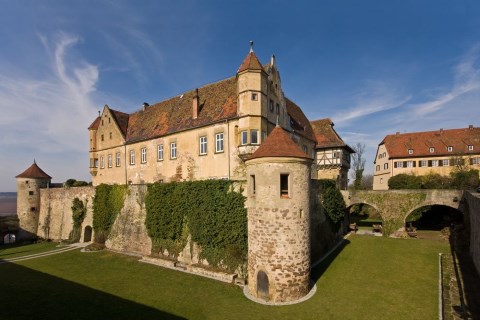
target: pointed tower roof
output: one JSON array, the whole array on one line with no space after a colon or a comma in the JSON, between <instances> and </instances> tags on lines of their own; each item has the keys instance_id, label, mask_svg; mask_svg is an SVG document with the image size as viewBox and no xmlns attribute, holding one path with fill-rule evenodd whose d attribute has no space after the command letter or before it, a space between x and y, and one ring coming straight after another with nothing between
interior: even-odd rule
<instances>
[{"instance_id":1,"label":"pointed tower roof","mask_svg":"<svg viewBox=\"0 0 480 320\"><path fill-rule=\"evenodd\" d=\"M15 177L18 178L22 178L41 179L46 179L50 180L52 178L47 174L36 164L35 159L33 163L30 167L20 174Z\"/></svg>"},{"instance_id":2,"label":"pointed tower roof","mask_svg":"<svg viewBox=\"0 0 480 320\"><path fill-rule=\"evenodd\" d=\"M305 153L290 137L288 133L282 128L278 125L270 134L257 150L254 152L248 160L265 157L291 157L296 158L313 159Z\"/></svg>"},{"instance_id":3,"label":"pointed tower roof","mask_svg":"<svg viewBox=\"0 0 480 320\"><path fill-rule=\"evenodd\" d=\"M250 51L240 66L237 72L238 73L248 70L263 70L262 66L259 60L255 54L253 50L253 41L250 41Z\"/></svg>"}]
</instances>

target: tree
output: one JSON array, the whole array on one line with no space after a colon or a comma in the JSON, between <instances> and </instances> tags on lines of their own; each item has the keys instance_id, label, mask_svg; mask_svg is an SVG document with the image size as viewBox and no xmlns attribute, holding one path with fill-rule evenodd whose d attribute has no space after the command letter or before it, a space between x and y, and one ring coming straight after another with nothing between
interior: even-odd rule
<instances>
[{"instance_id":1,"label":"tree","mask_svg":"<svg viewBox=\"0 0 480 320\"><path fill-rule=\"evenodd\" d=\"M351 148L356 152L352 154L352 168L354 171L354 189L358 190L362 189L362 180L365 164L364 154L365 150L365 144L359 143L357 143Z\"/></svg>"},{"instance_id":2,"label":"tree","mask_svg":"<svg viewBox=\"0 0 480 320\"><path fill-rule=\"evenodd\" d=\"M363 175L361 182L361 186L362 190L372 190L373 188L373 175L371 174L366 174L368 175Z\"/></svg>"}]
</instances>

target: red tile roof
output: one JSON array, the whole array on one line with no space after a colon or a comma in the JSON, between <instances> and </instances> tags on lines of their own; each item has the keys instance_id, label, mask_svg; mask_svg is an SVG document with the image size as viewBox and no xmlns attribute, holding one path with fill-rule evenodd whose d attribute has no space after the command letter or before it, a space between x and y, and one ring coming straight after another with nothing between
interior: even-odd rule
<instances>
[{"instance_id":1,"label":"red tile roof","mask_svg":"<svg viewBox=\"0 0 480 320\"><path fill-rule=\"evenodd\" d=\"M100 124L101 118L100 116L96 118L88 128L90 130L97 130Z\"/></svg>"},{"instance_id":2,"label":"red tile roof","mask_svg":"<svg viewBox=\"0 0 480 320\"><path fill-rule=\"evenodd\" d=\"M239 73L246 70L262 70L262 66L259 60L253 51L250 51L240 66L237 72L238 73Z\"/></svg>"},{"instance_id":3,"label":"red tile roof","mask_svg":"<svg viewBox=\"0 0 480 320\"><path fill-rule=\"evenodd\" d=\"M294 132L314 142L316 141L315 135L313 130L309 121L299 106L287 98L286 99L286 110L290 117L290 125Z\"/></svg>"},{"instance_id":4,"label":"red tile roof","mask_svg":"<svg viewBox=\"0 0 480 320\"><path fill-rule=\"evenodd\" d=\"M131 114L128 118L128 125L126 129L126 139L127 143L154 138L165 135L233 118L237 116L237 95L236 78L232 77L227 79L211 84L205 86L198 89L199 103L199 110L197 119L192 119L192 102L197 90L192 90L183 94L147 107L144 111L139 111Z\"/></svg>"},{"instance_id":5,"label":"red tile roof","mask_svg":"<svg viewBox=\"0 0 480 320\"><path fill-rule=\"evenodd\" d=\"M266 139L254 153L250 156L248 160L257 158L270 157L286 157L301 158L312 159L290 138L289 133L279 126L276 126L272 131L267 137Z\"/></svg>"},{"instance_id":6,"label":"red tile roof","mask_svg":"<svg viewBox=\"0 0 480 320\"><path fill-rule=\"evenodd\" d=\"M15 177L18 178L22 178L41 179L46 179L50 180L52 178L47 174L43 171L43 170L39 168L35 161L34 162L30 167L20 174Z\"/></svg>"},{"instance_id":7,"label":"red tile roof","mask_svg":"<svg viewBox=\"0 0 480 320\"><path fill-rule=\"evenodd\" d=\"M127 135L127 130L129 123L129 115L126 113L121 112L116 110L110 109L111 112L114 119L118 125L124 137Z\"/></svg>"},{"instance_id":8,"label":"red tile roof","mask_svg":"<svg viewBox=\"0 0 480 320\"><path fill-rule=\"evenodd\" d=\"M384 143L390 158L420 157L427 156L444 156L462 154L480 154L480 128L472 126L468 128L431 131L387 135L379 145ZM453 147L452 152L448 152L447 147ZM473 146L473 151L468 150L469 145ZM413 154L408 154L409 149L413 149ZM430 153L430 148L434 148L434 152Z\"/></svg>"},{"instance_id":9,"label":"red tile roof","mask_svg":"<svg viewBox=\"0 0 480 320\"><path fill-rule=\"evenodd\" d=\"M350 152L354 152L354 150L344 142L338 134L333 128L334 124L330 118L321 119L310 122L317 142L317 148L326 148L343 147L347 148Z\"/></svg>"}]
</instances>

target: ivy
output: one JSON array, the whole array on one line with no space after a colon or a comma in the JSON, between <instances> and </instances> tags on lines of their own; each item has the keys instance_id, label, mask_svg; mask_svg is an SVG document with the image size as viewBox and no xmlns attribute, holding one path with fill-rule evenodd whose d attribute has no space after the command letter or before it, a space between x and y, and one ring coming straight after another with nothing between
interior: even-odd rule
<instances>
[{"instance_id":1,"label":"ivy","mask_svg":"<svg viewBox=\"0 0 480 320\"><path fill-rule=\"evenodd\" d=\"M100 243L104 243L109 234L116 217L123 207L127 187L124 185L110 185L102 184L96 187L95 195L93 201L93 228L95 232L95 242Z\"/></svg>"},{"instance_id":2,"label":"ivy","mask_svg":"<svg viewBox=\"0 0 480 320\"><path fill-rule=\"evenodd\" d=\"M338 227L339 223L344 219L346 209L346 205L342 195L340 191L333 180L321 180L322 189L324 190L322 196L322 203L328 217L332 223Z\"/></svg>"},{"instance_id":3,"label":"ivy","mask_svg":"<svg viewBox=\"0 0 480 320\"><path fill-rule=\"evenodd\" d=\"M244 263L247 255L247 214L244 206L245 198L240 194L233 191L232 182L224 180L207 180L203 181L175 182L166 184L160 183L149 185L145 201L147 215L145 224L154 245L154 253L161 253L166 249L175 257L186 244L188 234L192 235L191 239L202 247L201 257L206 259L211 264L215 266L222 265L232 271L240 264Z\"/></svg>"},{"instance_id":4,"label":"ivy","mask_svg":"<svg viewBox=\"0 0 480 320\"><path fill-rule=\"evenodd\" d=\"M71 208L72 212L73 227L72 231L70 235L70 240L73 242L77 242L80 240L81 234L81 226L86 215L87 209L84 204L83 201L77 197L73 199Z\"/></svg>"}]
</instances>

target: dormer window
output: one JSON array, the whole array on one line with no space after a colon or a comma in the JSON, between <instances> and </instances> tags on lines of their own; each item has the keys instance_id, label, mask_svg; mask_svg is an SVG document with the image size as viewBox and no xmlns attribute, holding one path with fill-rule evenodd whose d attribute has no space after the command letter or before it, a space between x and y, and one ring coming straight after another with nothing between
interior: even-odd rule
<instances>
[{"instance_id":1,"label":"dormer window","mask_svg":"<svg viewBox=\"0 0 480 320\"><path fill-rule=\"evenodd\" d=\"M452 152L453 151L453 147L452 146L448 146L447 149L448 152Z\"/></svg>"},{"instance_id":2,"label":"dormer window","mask_svg":"<svg viewBox=\"0 0 480 320\"><path fill-rule=\"evenodd\" d=\"M474 150L473 145L468 145L468 151L473 151Z\"/></svg>"},{"instance_id":3,"label":"dormer window","mask_svg":"<svg viewBox=\"0 0 480 320\"><path fill-rule=\"evenodd\" d=\"M408 149L408 154L411 155L413 154L413 149Z\"/></svg>"},{"instance_id":4,"label":"dormer window","mask_svg":"<svg viewBox=\"0 0 480 320\"><path fill-rule=\"evenodd\" d=\"M429 150L430 153L434 153L435 152L435 148L434 147L430 147Z\"/></svg>"}]
</instances>

